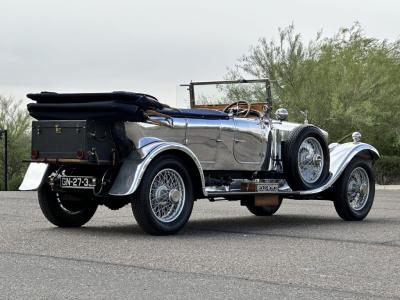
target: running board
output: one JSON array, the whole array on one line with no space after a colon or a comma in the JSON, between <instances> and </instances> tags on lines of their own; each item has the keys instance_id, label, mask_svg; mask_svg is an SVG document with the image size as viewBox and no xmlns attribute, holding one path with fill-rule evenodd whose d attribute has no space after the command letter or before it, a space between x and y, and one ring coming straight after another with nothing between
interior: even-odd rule
<instances>
[{"instance_id":1,"label":"running board","mask_svg":"<svg viewBox=\"0 0 400 300\"><path fill-rule=\"evenodd\" d=\"M234 196L239 196L244 195L242 196L249 195L301 195L301 191L284 191L264 192L250 192L232 191L228 191L222 192L224 191L218 191L212 192L208 191L207 196L210 197L215 197Z\"/></svg>"},{"instance_id":2,"label":"running board","mask_svg":"<svg viewBox=\"0 0 400 300\"><path fill-rule=\"evenodd\" d=\"M266 180L256 181L240 180L236 180L229 186L207 186L206 189L208 198L209 197L240 196L241 195L276 195L274 194L283 195L297 195L301 192L293 192L289 185L283 180L267 179Z\"/></svg>"},{"instance_id":3,"label":"running board","mask_svg":"<svg viewBox=\"0 0 400 300\"><path fill-rule=\"evenodd\" d=\"M217 197L255 195L275 195L300 196L309 197L320 194L331 187L333 183L332 184L332 175L326 179L326 182L319 187L315 188L311 190L301 190L293 191L286 181L284 180L267 179L256 181L240 180L236 180L229 186L206 186L205 189L207 198Z\"/></svg>"}]
</instances>

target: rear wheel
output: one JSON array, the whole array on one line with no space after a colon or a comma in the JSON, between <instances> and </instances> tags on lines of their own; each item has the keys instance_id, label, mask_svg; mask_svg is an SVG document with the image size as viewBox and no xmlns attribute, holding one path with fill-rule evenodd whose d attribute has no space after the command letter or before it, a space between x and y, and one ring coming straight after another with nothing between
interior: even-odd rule
<instances>
[{"instance_id":1,"label":"rear wheel","mask_svg":"<svg viewBox=\"0 0 400 300\"><path fill-rule=\"evenodd\" d=\"M38 191L38 198L40 207L45 217L53 224L60 227L78 227L83 225L89 221L93 216L98 206L96 202L90 197L85 194L79 194L57 193L51 190L50 186L47 184L43 184Z\"/></svg>"},{"instance_id":2,"label":"rear wheel","mask_svg":"<svg viewBox=\"0 0 400 300\"><path fill-rule=\"evenodd\" d=\"M194 198L192 184L190 176L183 163L179 158L171 155L164 155L155 160L148 168L143 178L135 198L132 202L132 210L136 220L142 229L151 234L156 235L166 235L173 234L182 229L187 222L192 211Z\"/></svg>"},{"instance_id":3,"label":"rear wheel","mask_svg":"<svg viewBox=\"0 0 400 300\"><path fill-rule=\"evenodd\" d=\"M334 186L333 193L334 206L339 216L343 219L349 221L359 221L364 219L368 214L373 204L375 192L375 180L372 168L369 161L361 158L355 157L350 163Z\"/></svg>"}]
</instances>

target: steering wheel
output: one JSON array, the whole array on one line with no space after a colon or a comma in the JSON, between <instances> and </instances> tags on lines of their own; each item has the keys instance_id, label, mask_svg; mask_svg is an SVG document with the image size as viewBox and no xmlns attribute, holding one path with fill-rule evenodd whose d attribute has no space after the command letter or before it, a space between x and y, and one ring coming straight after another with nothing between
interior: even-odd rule
<instances>
[{"instance_id":1,"label":"steering wheel","mask_svg":"<svg viewBox=\"0 0 400 300\"><path fill-rule=\"evenodd\" d=\"M223 112L228 113L233 113L233 115L237 116L244 115L242 116L243 118L247 117L250 112L251 108L251 104L249 102L242 100L238 101L237 101L226 106L223 110ZM248 107L244 108L241 108L240 105L245 105Z\"/></svg>"}]
</instances>

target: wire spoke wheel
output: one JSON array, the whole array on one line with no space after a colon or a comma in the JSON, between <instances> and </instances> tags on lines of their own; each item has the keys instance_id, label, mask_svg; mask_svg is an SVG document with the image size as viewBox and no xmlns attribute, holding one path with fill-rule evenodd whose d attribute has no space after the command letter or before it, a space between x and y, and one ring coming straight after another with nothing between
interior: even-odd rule
<instances>
[{"instance_id":1,"label":"wire spoke wheel","mask_svg":"<svg viewBox=\"0 0 400 300\"><path fill-rule=\"evenodd\" d=\"M185 201L185 187L183 179L178 172L173 169L167 168L169 169L163 169L157 173L150 185L149 201L152 212L159 221L167 223L172 222L178 218L183 208Z\"/></svg>"},{"instance_id":2,"label":"wire spoke wheel","mask_svg":"<svg viewBox=\"0 0 400 300\"><path fill-rule=\"evenodd\" d=\"M153 235L165 235L174 234L181 230L187 222L192 211L194 200L193 188L191 175L187 169L187 165L178 157L172 154L164 154L156 158L148 167L143 177L139 188L131 204L133 214L140 227L145 231Z\"/></svg>"},{"instance_id":3,"label":"wire spoke wheel","mask_svg":"<svg viewBox=\"0 0 400 300\"><path fill-rule=\"evenodd\" d=\"M355 157L349 164L339 179L334 186L332 195L336 211L341 218L348 221L359 221L364 219L368 214L373 204L375 192L375 179L371 162L361 157Z\"/></svg>"},{"instance_id":4,"label":"wire spoke wheel","mask_svg":"<svg viewBox=\"0 0 400 300\"><path fill-rule=\"evenodd\" d=\"M318 140L313 137L308 137L302 142L299 148L298 153L298 168L300 175L304 181L310 184L315 183L321 176L324 166L324 160L323 158L324 154L321 145Z\"/></svg>"},{"instance_id":5,"label":"wire spoke wheel","mask_svg":"<svg viewBox=\"0 0 400 300\"><path fill-rule=\"evenodd\" d=\"M325 134L318 128L312 125L300 125L291 131L283 147L283 167L286 174L288 183L292 190L310 190L320 187L329 175L330 159L329 151Z\"/></svg>"},{"instance_id":6,"label":"wire spoke wheel","mask_svg":"<svg viewBox=\"0 0 400 300\"><path fill-rule=\"evenodd\" d=\"M347 190L347 198L352 209L357 211L362 210L365 206L368 200L370 187L369 182L369 177L366 171L361 167L356 167L351 173L348 181Z\"/></svg>"}]
</instances>

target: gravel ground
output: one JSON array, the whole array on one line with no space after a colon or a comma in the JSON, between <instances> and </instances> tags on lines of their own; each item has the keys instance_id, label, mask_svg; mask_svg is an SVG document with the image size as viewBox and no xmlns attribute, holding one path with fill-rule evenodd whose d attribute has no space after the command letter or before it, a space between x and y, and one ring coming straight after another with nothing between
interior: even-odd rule
<instances>
[{"instance_id":1,"label":"gravel ground","mask_svg":"<svg viewBox=\"0 0 400 300\"><path fill-rule=\"evenodd\" d=\"M400 191L378 190L370 216L364 222L344 222L336 215L332 202L285 200L277 215L272 217L255 217L237 202L221 202L211 203L206 200L197 201L191 218L185 229L178 235L165 237L155 237L144 234L134 220L129 206L115 212L100 207L93 219L84 227L76 229L64 229L56 228L46 221L40 212L35 192L0 192L0 294L2 299L64 299L68 298L79 299L95 298L100 299L132 298L139 299L247 298L323 298L354 299L400 298Z\"/></svg>"}]
</instances>

